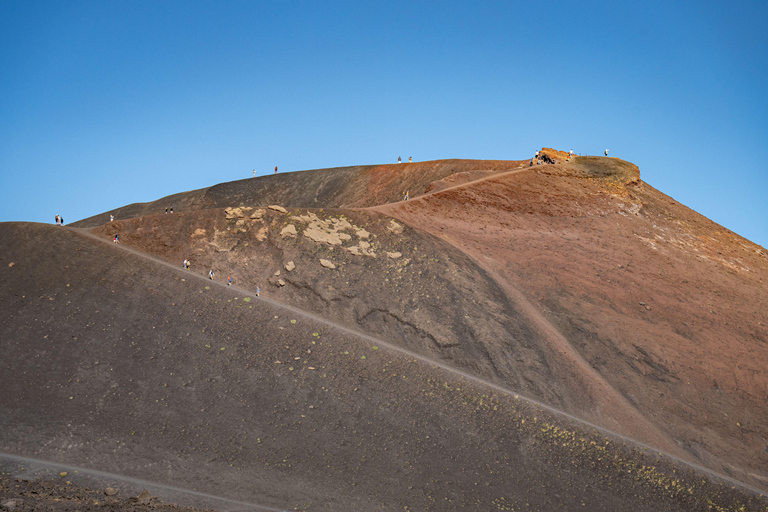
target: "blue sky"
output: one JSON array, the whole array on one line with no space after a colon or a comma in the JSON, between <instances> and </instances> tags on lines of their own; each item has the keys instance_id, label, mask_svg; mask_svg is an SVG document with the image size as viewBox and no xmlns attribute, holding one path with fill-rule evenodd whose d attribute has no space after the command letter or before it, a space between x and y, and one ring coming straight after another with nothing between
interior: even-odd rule
<instances>
[{"instance_id":1,"label":"blue sky","mask_svg":"<svg viewBox=\"0 0 768 512\"><path fill-rule=\"evenodd\" d=\"M768 7L766 1L694 2L370 2L16 1L0 1L0 219L51 222L58 212L69 222L133 202L150 201L169 194L266 173L278 165L281 172L337 166L394 162L398 155L423 160L450 158L523 159L543 146L589 154L609 153L637 164L645 182L748 239L768 247L768 181L765 158L768 147Z\"/></svg>"}]
</instances>

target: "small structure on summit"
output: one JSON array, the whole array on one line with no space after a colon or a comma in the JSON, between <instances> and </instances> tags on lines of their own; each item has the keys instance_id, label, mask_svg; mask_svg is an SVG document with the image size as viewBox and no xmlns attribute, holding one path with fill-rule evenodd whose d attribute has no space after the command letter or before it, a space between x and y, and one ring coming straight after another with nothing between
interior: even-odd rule
<instances>
[{"instance_id":1,"label":"small structure on summit","mask_svg":"<svg viewBox=\"0 0 768 512\"><path fill-rule=\"evenodd\" d=\"M569 153L565 151L561 151L550 148L542 148L538 155L542 162L546 164L554 164L564 162L569 160Z\"/></svg>"}]
</instances>

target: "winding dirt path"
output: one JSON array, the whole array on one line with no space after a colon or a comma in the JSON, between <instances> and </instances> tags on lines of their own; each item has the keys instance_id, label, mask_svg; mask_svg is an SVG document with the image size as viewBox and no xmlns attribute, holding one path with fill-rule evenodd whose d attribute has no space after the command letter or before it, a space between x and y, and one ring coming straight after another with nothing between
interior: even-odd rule
<instances>
[{"instance_id":1,"label":"winding dirt path","mask_svg":"<svg viewBox=\"0 0 768 512\"><path fill-rule=\"evenodd\" d=\"M526 317L548 346L550 354L565 371L564 380L581 391L572 394L575 408L585 410L611 432L616 432L660 448L688 462L693 463L691 456L657 426L648 419L594 369L569 342L544 316L509 279L502 276L499 268L493 260L454 239L432 220L435 216L435 209L430 200L457 189L474 187L483 182L505 179L513 175L536 170L540 165L492 175L413 198L406 202L392 203L369 208L375 212L395 218L415 229L424 230L462 251L491 276L518 310Z\"/></svg>"}]
</instances>

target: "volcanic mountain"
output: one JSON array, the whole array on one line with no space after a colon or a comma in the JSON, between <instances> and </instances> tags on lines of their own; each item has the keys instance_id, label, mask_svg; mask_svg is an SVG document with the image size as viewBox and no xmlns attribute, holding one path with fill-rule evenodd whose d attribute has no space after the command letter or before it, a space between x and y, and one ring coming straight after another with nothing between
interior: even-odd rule
<instances>
[{"instance_id":1,"label":"volcanic mountain","mask_svg":"<svg viewBox=\"0 0 768 512\"><path fill-rule=\"evenodd\" d=\"M23 223L0 224L2 371L0 375L0 448L5 454L93 470L226 498L216 508L327 510L510 510L533 509L649 510L766 509L768 484L768 314L764 281L768 276L768 253L761 247L712 222L644 183L636 165L615 158L579 157L544 148L541 162L452 160L302 171L225 183L99 214L65 228Z\"/></svg>"}]
</instances>

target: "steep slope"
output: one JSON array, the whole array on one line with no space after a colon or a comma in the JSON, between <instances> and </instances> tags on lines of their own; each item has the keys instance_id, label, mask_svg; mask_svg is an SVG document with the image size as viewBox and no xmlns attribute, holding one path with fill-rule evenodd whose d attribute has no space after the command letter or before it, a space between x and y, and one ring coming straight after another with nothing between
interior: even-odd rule
<instances>
[{"instance_id":1,"label":"steep slope","mask_svg":"<svg viewBox=\"0 0 768 512\"><path fill-rule=\"evenodd\" d=\"M107 239L120 232L123 242L178 265L188 257L199 274L214 268L220 280L232 275L236 283L330 318L339 323L372 332L401 346L505 386L570 413L760 487L768 486L765 417L768 384L762 368L766 364L765 251L671 200L640 181L638 167L614 158L574 158L568 163L519 168L503 172L465 171L423 186L430 193L416 200L393 203L366 211L332 210L212 209L169 216L159 215L105 224L94 231ZM321 266L321 258L333 263L335 270ZM380 182L397 182L398 175Z\"/></svg>"},{"instance_id":2,"label":"steep slope","mask_svg":"<svg viewBox=\"0 0 768 512\"><path fill-rule=\"evenodd\" d=\"M529 309L556 329L547 342L561 345L583 380L607 384L698 461L710 467L763 487L768 486L768 374L768 314L765 281L768 277L768 257L764 249L720 227L643 183L627 163L603 158L575 158L572 164L543 165L528 173L507 174L440 192L412 201L384 206L375 209L426 231L461 249L492 276L518 309ZM583 388L593 405L577 413L602 424L623 420L605 417L603 386Z\"/></svg>"},{"instance_id":3,"label":"steep slope","mask_svg":"<svg viewBox=\"0 0 768 512\"><path fill-rule=\"evenodd\" d=\"M521 166L523 161L473 160L463 160L453 159L410 163L344 167L284 173L223 183L207 188L176 194L147 203L136 203L72 223L73 227L95 227L108 222L111 213L121 220L162 213L170 206L177 212L238 206L277 204L286 207L326 208L363 207L401 200L408 190L412 197L423 193L430 183L458 173L469 172L482 172L489 173L508 170Z\"/></svg>"},{"instance_id":4,"label":"steep slope","mask_svg":"<svg viewBox=\"0 0 768 512\"><path fill-rule=\"evenodd\" d=\"M657 458L520 399L512 393L461 374L234 287L228 287L66 228L15 223L0 225L0 268L4 275L0 291L0 348L3 370L0 374L0 447L2 451L99 469L274 507L320 510L505 510L522 508L546 510L699 510L711 507L763 510L766 499L680 465L666 457Z\"/></svg>"}]
</instances>

